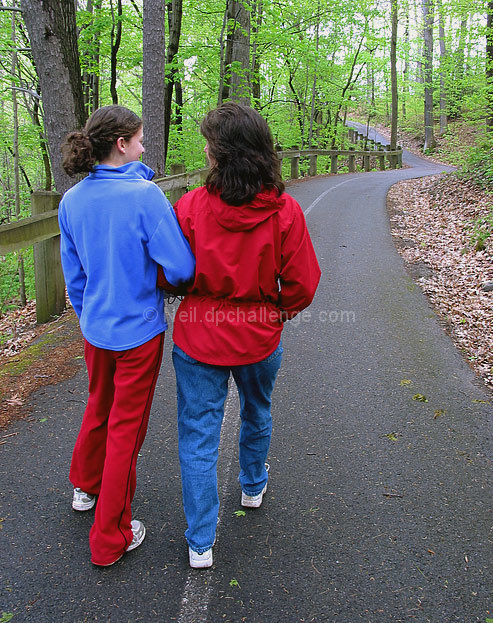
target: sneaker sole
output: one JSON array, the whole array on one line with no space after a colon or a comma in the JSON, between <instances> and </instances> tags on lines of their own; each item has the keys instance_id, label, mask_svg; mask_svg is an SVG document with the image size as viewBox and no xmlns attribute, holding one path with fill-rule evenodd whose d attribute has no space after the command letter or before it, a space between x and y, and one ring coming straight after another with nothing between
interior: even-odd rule
<instances>
[{"instance_id":1,"label":"sneaker sole","mask_svg":"<svg viewBox=\"0 0 493 623\"><path fill-rule=\"evenodd\" d=\"M189 563L191 568L197 569L208 568L212 567L213 563L213 558L211 554L211 557L203 561L200 561L196 562L189 559Z\"/></svg>"},{"instance_id":2,"label":"sneaker sole","mask_svg":"<svg viewBox=\"0 0 493 623\"><path fill-rule=\"evenodd\" d=\"M146 535L146 529L143 523L142 525L143 529L143 533L141 538L137 543L133 544L130 545L127 549L125 553L133 550L140 546L144 540ZM92 562L94 565L102 567L108 567L113 565L117 562L122 558L124 554L122 554L116 559L110 563L97 563L93 561Z\"/></svg>"},{"instance_id":3,"label":"sneaker sole","mask_svg":"<svg viewBox=\"0 0 493 623\"><path fill-rule=\"evenodd\" d=\"M242 492L241 506L249 508L259 508L262 504L263 500L263 496L265 495L267 488L267 484L262 491L258 496L250 496Z\"/></svg>"},{"instance_id":4,"label":"sneaker sole","mask_svg":"<svg viewBox=\"0 0 493 623\"><path fill-rule=\"evenodd\" d=\"M126 552L132 551L133 550L140 546L144 540L146 535L146 529L144 525L145 524L141 524L143 529L143 532L141 537L139 541L134 543L131 543L129 547L127 548Z\"/></svg>"},{"instance_id":5,"label":"sneaker sole","mask_svg":"<svg viewBox=\"0 0 493 623\"><path fill-rule=\"evenodd\" d=\"M91 509L94 507L96 500L94 499L90 502L86 503L76 504L72 503L72 508L73 510L81 512L82 511L86 511Z\"/></svg>"}]
</instances>

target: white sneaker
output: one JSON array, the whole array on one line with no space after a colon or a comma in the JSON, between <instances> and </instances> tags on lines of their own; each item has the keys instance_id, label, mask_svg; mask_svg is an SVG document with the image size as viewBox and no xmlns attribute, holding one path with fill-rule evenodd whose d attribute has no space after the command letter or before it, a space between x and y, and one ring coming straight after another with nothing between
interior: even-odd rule
<instances>
[{"instance_id":1,"label":"white sneaker","mask_svg":"<svg viewBox=\"0 0 493 623\"><path fill-rule=\"evenodd\" d=\"M146 530L144 525L141 521L137 520L132 520L131 524L133 535L132 542L127 548L127 552L132 550L136 548L141 545L144 539L146 534Z\"/></svg>"},{"instance_id":2,"label":"white sneaker","mask_svg":"<svg viewBox=\"0 0 493 623\"><path fill-rule=\"evenodd\" d=\"M92 509L95 504L96 500L96 496L85 492L79 488L74 488L73 495L72 508L77 511L86 511Z\"/></svg>"},{"instance_id":3,"label":"white sneaker","mask_svg":"<svg viewBox=\"0 0 493 623\"><path fill-rule=\"evenodd\" d=\"M245 507L253 508L257 508L261 506L263 499L264 494L266 493L267 487L267 483L260 493L254 496L248 495L242 491L241 505Z\"/></svg>"},{"instance_id":4,"label":"white sneaker","mask_svg":"<svg viewBox=\"0 0 493 623\"><path fill-rule=\"evenodd\" d=\"M213 565L213 561L212 548L209 549L201 554L194 551L189 547L189 561L190 567L195 568L208 568Z\"/></svg>"},{"instance_id":5,"label":"white sneaker","mask_svg":"<svg viewBox=\"0 0 493 623\"><path fill-rule=\"evenodd\" d=\"M126 552L130 551L136 548L141 545L144 539L146 534L146 530L144 525L141 521L137 520L131 520L131 527L133 535L132 541L128 547L127 546ZM108 567L111 566L117 562L122 558L123 554L122 554L116 559L110 563L103 564L97 563L92 563L98 566Z\"/></svg>"},{"instance_id":6,"label":"white sneaker","mask_svg":"<svg viewBox=\"0 0 493 623\"><path fill-rule=\"evenodd\" d=\"M242 491L241 505L245 507L253 508L257 508L261 506L263 499L264 494L266 493L267 487L267 483L259 494L253 496L249 495ZM267 472L269 472L270 466L268 463L265 463L265 467Z\"/></svg>"}]
</instances>

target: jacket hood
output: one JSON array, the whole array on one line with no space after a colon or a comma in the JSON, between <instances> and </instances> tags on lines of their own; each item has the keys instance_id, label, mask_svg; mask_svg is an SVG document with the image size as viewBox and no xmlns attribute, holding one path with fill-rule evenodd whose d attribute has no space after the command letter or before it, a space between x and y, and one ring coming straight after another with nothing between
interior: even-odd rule
<instances>
[{"instance_id":1,"label":"jacket hood","mask_svg":"<svg viewBox=\"0 0 493 623\"><path fill-rule=\"evenodd\" d=\"M250 203L239 206L233 206L224 202L217 193L210 193L209 196L210 205L215 218L221 226L230 231L245 231L250 230L269 218L275 213L279 211L283 203L283 198L278 196L277 190L263 190L255 196L255 197Z\"/></svg>"},{"instance_id":2,"label":"jacket hood","mask_svg":"<svg viewBox=\"0 0 493 623\"><path fill-rule=\"evenodd\" d=\"M119 167L113 167L106 165L98 165L94 166L94 171L89 174L89 177L93 179L110 179L114 178L119 179L137 179L152 180L155 174L151 168L139 161L132 161Z\"/></svg>"}]
</instances>

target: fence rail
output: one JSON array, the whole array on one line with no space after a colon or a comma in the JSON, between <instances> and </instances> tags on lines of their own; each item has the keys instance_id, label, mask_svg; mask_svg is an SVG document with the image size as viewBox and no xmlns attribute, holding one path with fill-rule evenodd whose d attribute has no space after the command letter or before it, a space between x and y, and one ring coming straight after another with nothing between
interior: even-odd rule
<instances>
[{"instance_id":1,"label":"fence rail","mask_svg":"<svg viewBox=\"0 0 493 623\"><path fill-rule=\"evenodd\" d=\"M61 196L57 193L45 191L35 191L31 197L31 208L32 216L12 223L0 225L0 256L28 247L34 246L37 323L46 322L63 311L65 303L63 274L59 254L58 204ZM308 176L317 175L318 157L329 157L330 163L327 173L336 174L339 170L339 159L347 160L349 172L355 172L357 168L357 158L361 159L361 168L366 171L370 171L372 159L377 162L380 170L384 170L387 162L391 168L402 167L402 147L392 151L390 149L365 137L354 130L349 129L350 140L358 144L371 145L375 149L364 149L350 148L346 150L286 150L277 152L280 161L291 160L290 179L299 179L300 163L308 164ZM208 169L204 168L189 172L180 172L154 181L167 194L173 204L189 189L204 182Z\"/></svg>"}]
</instances>

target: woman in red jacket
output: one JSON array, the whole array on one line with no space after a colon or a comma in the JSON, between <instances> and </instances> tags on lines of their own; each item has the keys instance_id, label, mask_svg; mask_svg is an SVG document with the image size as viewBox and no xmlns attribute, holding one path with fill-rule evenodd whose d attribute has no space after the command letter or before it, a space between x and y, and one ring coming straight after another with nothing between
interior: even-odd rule
<instances>
[{"instance_id":1,"label":"woman in red jacket","mask_svg":"<svg viewBox=\"0 0 493 623\"><path fill-rule=\"evenodd\" d=\"M175 208L179 223L197 260L195 278L175 317L173 361L177 380L179 450L190 565L195 568L210 567L219 507L217 487L217 456L229 376L233 375L240 396L241 422L239 441L240 481L243 507L259 507L267 487L268 474L265 462L271 439L271 395L281 362L282 347L280 341L284 321L293 317L311 303L320 278L320 271L301 208L295 200L285 193L271 134L266 122L254 109L228 101L206 115L201 125L210 167L205 186L192 191L178 201Z\"/></svg>"}]
</instances>

